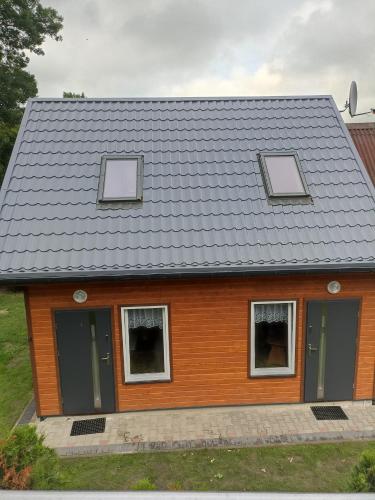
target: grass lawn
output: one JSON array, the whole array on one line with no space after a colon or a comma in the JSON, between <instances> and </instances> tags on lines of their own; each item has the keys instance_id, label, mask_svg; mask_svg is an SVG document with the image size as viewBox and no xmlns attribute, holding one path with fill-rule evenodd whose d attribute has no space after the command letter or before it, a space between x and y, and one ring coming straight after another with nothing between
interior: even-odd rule
<instances>
[{"instance_id":1,"label":"grass lawn","mask_svg":"<svg viewBox=\"0 0 375 500\"><path fill-rule=\"evenodd\" d=\"M29 401L32 395L32 384L31 371L27 338L26 331L26 326L23 293L0 293L0 439L5 437Z\"/></svg>"},{"instance_id":2,"label":"grass lawn","mask_svg":"<svg viewBox=\"0 0 375 500\"><path fill-rule=\"evenodd\" d=\"M117 455L88 458L66 458L61 460L61 466L67 477L65 489L103 490L147 489L170 490L283 491L294 492L335 492L346 491L353 466L357 463L360 453L367 448L375 449L375 442L356 442L352 443L317 444L237 449L221 449Z\"/></svg>"}]
</instances>

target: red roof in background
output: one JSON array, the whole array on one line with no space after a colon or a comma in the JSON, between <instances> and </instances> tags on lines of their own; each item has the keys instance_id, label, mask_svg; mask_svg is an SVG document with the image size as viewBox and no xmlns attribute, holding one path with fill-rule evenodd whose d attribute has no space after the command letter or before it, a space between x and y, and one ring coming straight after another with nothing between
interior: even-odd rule
<instances>
[{"instance_id":1,"label":"red roof in background","mask_svg":"<svg viewBox=\"0 0 375 500\"><path fill-rule=\"evenodd\" d=\"M367 123L353 123L347 124L348 129L360 155L363 161L374 184L375 184L375 122L369 122Z\"/></svg>"}]
</instances>

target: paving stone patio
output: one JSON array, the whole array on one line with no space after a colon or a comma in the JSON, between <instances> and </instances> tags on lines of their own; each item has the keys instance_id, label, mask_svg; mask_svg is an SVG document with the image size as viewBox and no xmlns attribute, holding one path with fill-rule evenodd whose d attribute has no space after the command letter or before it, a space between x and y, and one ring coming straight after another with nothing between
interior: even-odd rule
<instances>
[{"instance_id":1,"label":"paving stone patio","mask_svg":"<svg viewBox=\"0 0 375 500\"><path fill-rule=\"evenodd\" d=\"M250 406L151 411L122 413L106 415L106 428L104 433L78 436L70 436L73 420L94 418L93 416L75 417L50 417L42 421L36 421L38 430L45 435L47 445L53 447L61 455L92 455L106 453L126 453L157 450L168 450L190 448L250 446L280 443L280 444L305 442L365 439L375 439L375 407L369 402L349 402L341 404L349 420L325 421L316 420L308 404L292 405Z\"/></svg>"}]
</instances>

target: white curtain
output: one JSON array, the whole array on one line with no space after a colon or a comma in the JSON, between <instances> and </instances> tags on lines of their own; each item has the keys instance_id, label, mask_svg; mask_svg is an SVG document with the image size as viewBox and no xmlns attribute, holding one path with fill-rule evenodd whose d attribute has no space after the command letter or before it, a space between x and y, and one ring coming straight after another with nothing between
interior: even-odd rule
<instances>
[{"instance_id":1,"label":"white curtain","mask_svg":"<svg viewBox=\"0 0 375 500\"><path fill-rule=\"evenodd\" d=\"M148 328L158 327L163 329L163 310L160 308L147 308L143 309L128 309L128 320L129 328L137 328L141 326Z\"/></svg>"},{"instance_id":2,"label":"white curtain","mask_svg":"<svg viewBox=\"0 0 375 500\"><path fill-rule=\"evenodd\" d=\"M266 322L270 323L277 322L288 322L288 304L275 304L255 304L254 309L255 323Z\"/></svg>"}]
</instances>

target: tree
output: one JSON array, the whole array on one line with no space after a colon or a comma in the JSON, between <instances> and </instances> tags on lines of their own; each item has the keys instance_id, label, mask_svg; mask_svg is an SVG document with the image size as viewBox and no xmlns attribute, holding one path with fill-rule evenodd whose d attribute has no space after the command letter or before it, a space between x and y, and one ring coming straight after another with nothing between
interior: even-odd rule
<instances>
[{"instance_id":1,"label":"tree","mask_svg":"<svg viewBox=\"0 0 375 500\"><path fill-rule=\"evenodd\" d=\"M0 122L0 186L3 179L7 166L17 135L19 127L18 124L13 126Z\"/></svg>"},{"instance_id":2,"label":"tree","mask_svg":"<svg viewBox=\"0 0 375 500\"><path fill-rule=\"evenodd\" d=\"M37 86L35 77L26 70L29 60L25 51L40 55L44 55L41 45L48 36L57 41L62 39L59 33L62 28L62 18L55 9L41 6L40 0L0 0L0 182L2 181L23 112L23 107L29 97L37 96Z\"/></svg>"},{"instance_id":3,"label":"tree","mask_svg":"<svg viewBox=\"0 0 375 500\"><path fill-rule=\"evenodd\" d=\"M73 98L71 99L78 98L85 98L85 95L83 91L81 94L73 92L64 91L63 94L63 98Z\"/></svg>"}]
</instances>

